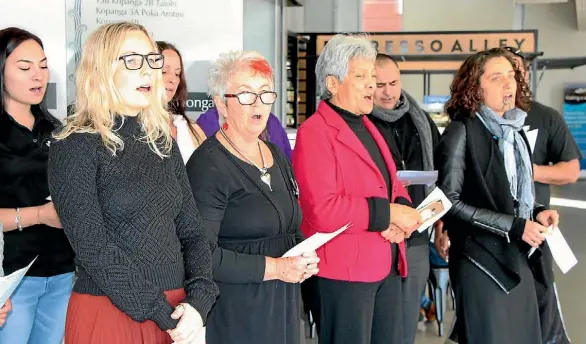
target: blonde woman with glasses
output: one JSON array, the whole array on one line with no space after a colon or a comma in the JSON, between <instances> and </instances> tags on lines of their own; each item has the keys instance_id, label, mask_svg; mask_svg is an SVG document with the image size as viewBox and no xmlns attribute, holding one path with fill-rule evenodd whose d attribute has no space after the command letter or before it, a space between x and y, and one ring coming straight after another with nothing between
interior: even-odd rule
<instances>
[{"instance_id":1,"label":"blonde woman with glasses","mask_svg":"<svg viewBox=\"0 0 586 344\"><path fill-rule=\"evenodd\" d=\"M58 132L50 154L49 183L52 197L66 233L76 254L78 277L69 305L66 324L66 342L70 344L85 343L174 343L181 344L191 343L202 326L219 292L212 279L211 255L179 150L171 135L161 71L165 59L143 26L127 23L116 23L100 27L87 40L76 76L76 112L67 118L66 125Z\"/></svg>"}]
</instances>

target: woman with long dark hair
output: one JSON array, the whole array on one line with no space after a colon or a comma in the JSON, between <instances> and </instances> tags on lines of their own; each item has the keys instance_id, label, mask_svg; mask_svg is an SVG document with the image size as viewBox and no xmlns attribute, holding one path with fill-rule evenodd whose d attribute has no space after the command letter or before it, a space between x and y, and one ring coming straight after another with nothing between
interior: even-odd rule
<instances>
[{"instance_id":1,"label":"woman with long dark hair","mask_svg":"<svg viewBox=\"0 0 586 344\"><path fill-rule=\"evenodd\" d=\"M559 214L535 203L531 151L523 129L530 98L530 90L511 54L503 49L491 49L471 56L461 66L451 85L451 98L445 107L452 121L445 132L435 157L439 173L438 184L454 205L444 219L451 244L449 252L450 273L458 306L456 312L457 319L456 330L460 344L529 344L542 343L534 281L544 277L540 272L540 245L549 226L557 226Z\"/></svg>"},{"instance_id":2,"label":"woman with long dark hair","mask_svg":"<svg viewBox=\"0 0 586 344\"><path fill-rule=\"evenodd\" d=\"M182 56L177 48L173 45L167 42L161 41L157 41L158 50L163 54L165 61L162 71L168 103L168 109L172 116L170 120L173 137L177 142L185 163L195 150L206 138L205 132L197 124L186 116L186 104L188 93Z\"/></svg>"},{"instance_id":3,"label":"woman with long dark hair","mask_svg":"<svg viewBox=\"0 0 586 344\"><path fill-rule=\"evenodd\" d=\"M74 254L64 233L50 196L47 177L47 166L51 135L57 121L42 105L49 78L48 62L40 39L30 32L13 27L0 30L0 221L3 225L4 237L4 272L9 274L28 265L37 258L12 297L13 310L0 330L0 343L29 344L57 344L63 341L66 311L73 284Z\"/></svg>"}]
</instances>

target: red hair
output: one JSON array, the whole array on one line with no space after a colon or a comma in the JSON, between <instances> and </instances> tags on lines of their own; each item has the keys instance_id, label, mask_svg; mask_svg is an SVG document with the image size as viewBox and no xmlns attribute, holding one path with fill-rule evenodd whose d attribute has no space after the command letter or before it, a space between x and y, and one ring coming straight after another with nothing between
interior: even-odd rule
<instances>
[{"instance_id":1,"label":"red hair","mask_svg":"<svg viewBox=\"0 0 586 344\"><path fill-rule=\"evenodd\" d=\"M272 80L274 79L273 70L269 63L265 59L255 58L251 58L248 65L255 73L258 73L261 77L266 78Z\"/></svg>"}]
</instances>

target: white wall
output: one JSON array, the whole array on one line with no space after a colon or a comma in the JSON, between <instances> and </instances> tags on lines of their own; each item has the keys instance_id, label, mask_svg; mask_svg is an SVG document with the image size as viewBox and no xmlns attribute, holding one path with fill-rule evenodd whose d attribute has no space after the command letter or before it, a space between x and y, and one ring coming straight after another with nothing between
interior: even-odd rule
<instances>
[{"instance_id":1,"label":"white wall","mask_svg":"<svg viewBox=\"0 0 586 344\"><path fill-rule=\"evenodd\" d=\"M244 0L243 23L243 48L247 50L254 50L260 52L267 60L273 68L275 72L275 90L279 95L286 95L284 88L285 70L284 66L287 46L285 27L283 17L283 13L284 0ZM275 115L283 121L286 98L281 96L273 106L272 111Z\"/></svg>"},{"instance_id":2,"label":"white wall","mask_svg":"<svg viewBox=\"0 0 586 344\"><path fill-rule=\"evenodd\" d=\"M296 32L354 32L361 31L362 0L306 0L303 7L290 7L286 9L287 21L287 29Z\"/></svg>"},{"instance_id":3,"label":"white wall","mask_svg":"<svg viewBox=\"0 0 586 344\"><path fill-rule=\"evenodd\" d=\"M525 29L539 29L538 41L539 45L539 50L543 51L545 57L556 57L579 56L586 57L586 32L577 31L575 8L574 2L544 5L525 5ZM545 71L543 78L538 87L537 98L540 101L561 111L563 104L563 88L565 82L586 82L586 66L571 70L557 70Z\"/></svg>"},{"instance_id":4,"label":"white wall","mask_svg":"<svg viewBox=\"0 0 586 344\"><path fill-rule=\"evenodd\" d=\"M55 87L57 97L53 97L52 91L48 92L47 97L52 99L49 101L50 111L54 116L63 117L66 111L66 80L67 76L65 63L66 59L65 18L65 0L51 0L52 6L47 6L46 0L28 0L24 1L6 0L0 0L0 29L11 26L19 27L27 30L38 36L43 42L45 52L48 59L48 63L50 74L50 88Z\"/></svg>"},{"instance_id":5,"label":"white wall","mask_svg":"<svg viewBox=\"0 0 586 344\"><path fill-rule=\"evenodd\" d=\"M446 0L403 0L403 31L466 31L489 30L512 30L515 19L515 8L513 0L449 0L449 7ZM412 94L418 100L423 100L423 75L402 75L403 88ZM450 83L453 79L453 75L432 75L430 90L432 95L448 95Z\"/></svg>"},{"instance_id":6,"label":"white wall","mask_svg":"<svg viewBox=\"0 0 586 344\"><path fill-rule=\"evenodd\" d=\"M68 89L68 102L73 102L75 93L74 76L78 56L88 35L101 25L109 22L125 20L140 23L150 31L155 40L164 40L174 44L180 51L183 58L189 92L207 92L207 78L210 64L221 52L243 48L243 0L226 0L204 1L182 0L163 1L151 0L138 0L122 4L118 1L110 0L66 0L67 8L67 72L69 76ZM50 8L45 0L34 0L43 4L37 7L45 9Z\"/></svg>"},{"instance_id":7,"label":"white wall","mask_svg":"<svg viewBox=\"0 0 586 344\"><path fill-rule=\"evenodd\" d=\"M403 0L403 31L449 31L482 30L511 30L514 16L514 0Z\"/></svg>"}]
</instances>

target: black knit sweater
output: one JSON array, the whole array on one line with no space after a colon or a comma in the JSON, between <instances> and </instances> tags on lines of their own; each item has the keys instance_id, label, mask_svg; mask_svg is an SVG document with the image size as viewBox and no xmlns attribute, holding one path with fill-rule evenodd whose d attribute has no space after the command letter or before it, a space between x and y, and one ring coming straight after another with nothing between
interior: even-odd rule
<instances>
[{"instance_id":1,"label":"black knit sweater","mask_svg":"<svg viewBox=\"0 0 586 344\"><path fill-rule=\"evenodd\" d=\"M138 322L153 320L163 330L175 328L178 321L171 318L173 310L162 291L185 288L187 295L186 302L192 305L205 320L218 294L218 289L212 279L211 255L178 147L174 144L171 157L160 159L142 139L143 132L136 117L125 117L124 123L118 118L115 128L121 128L116 132L124 140L124 148L114 156L105 148L98 134L73 134L64 140L52 142L49 160L48 176L51 195L65 232L75 252L78 277L74 287L75 292L108 297L116 307Z\"/></svg>"}]
</instances>

